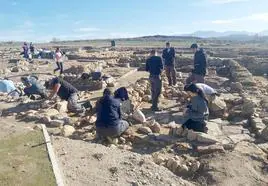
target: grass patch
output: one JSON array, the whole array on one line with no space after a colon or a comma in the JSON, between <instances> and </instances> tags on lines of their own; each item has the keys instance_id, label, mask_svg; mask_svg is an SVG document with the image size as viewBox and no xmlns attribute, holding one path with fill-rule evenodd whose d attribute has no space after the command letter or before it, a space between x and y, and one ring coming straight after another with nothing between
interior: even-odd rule
<instances>
[{"instance_id":1,"label":"grass patch","mask_svg":"<svg viewBox=\"0 0 268 186\"><path fill-rule=\"evenodd\" d=\"M17 185L24 186L45 186L56 185L51 163L50 163L44 141L43 135L41 131L31 131L29 133L13 137L6 140L1 140L0 143L0 185L7 186Z\"/></svg>"}]
</instances>

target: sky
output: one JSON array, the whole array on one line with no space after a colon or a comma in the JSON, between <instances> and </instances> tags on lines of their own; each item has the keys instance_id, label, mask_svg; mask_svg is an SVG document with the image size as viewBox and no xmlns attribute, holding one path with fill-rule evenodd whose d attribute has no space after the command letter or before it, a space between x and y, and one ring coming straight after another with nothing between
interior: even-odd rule
<instances>
[{"instance_id":1,"label":"sky","mask_svg":"<svg viewBox=\"0 0 268 186\"><path fill-rule=\"evenodd\" d=\"M268 0L75 0L47 0L43 1L39 0L1 0L0 13L0 41L51 41L53 37L62 40L117 38L134 37L159 34L164 35L176 35L192 33L199 30L228 31L239 31L260 32L264 30L268 30Z\"/></svg>"}]
</instances>

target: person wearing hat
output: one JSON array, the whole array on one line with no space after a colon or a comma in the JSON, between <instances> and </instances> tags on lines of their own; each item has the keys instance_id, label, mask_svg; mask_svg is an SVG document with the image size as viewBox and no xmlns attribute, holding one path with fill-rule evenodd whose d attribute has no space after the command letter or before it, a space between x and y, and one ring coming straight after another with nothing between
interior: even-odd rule
<instances>
[{"instance_id":1,"label":"person wearing hat","mask_svg":"<svg viewBox=\"0 0 268 186\"><path fill-rule=\"evenodd\" d=\"M151 109L153 110L151 111L159 111L158 104L160 93L161 95L162 85L161 74L163 70L163 63L161 57L157 56L157 54L155 50L152 50L150 54L151 56L147 59L146 64L146 71L150 73L149 78L151 86L152 105Z\"/></svg>"},{"instance_id":2,"label":"person wearing hat","mask_svg":"<svg viewBox=\"0 0 268 186\"><path fill-rule=\"evenodd\" d=\"M46 89L48 89L52 90L52 92L50 96L47 98L51 99L55 98L57 95L63 100L67 101L68 102L67 109L68 107L68 111L76 113L84 113L85 109L80 105L76 102L78 102L78 90L72 85L66 81L58 77L56 77L51 80L46 82L45 85Z\"/></svg>"},{"instance_id":3,"label":"person wearing hat","mask_svg":"<svg viewBox=\"0 0 268 186\"><path fill-rule=\"evenodd\" d=\"M166 74L167 78L168 78L169 86L176 85L177 82L176 79L175 60L175 49L172 47L171 47L169 42L166 43L166 48L163 50L162 57L164 61Z\"/></svg>"},{"instance_id":4,"label":"person wearing hat","mask_svg":"<svg viewBox=\"0 0 268 186\"><path fill-rule=\"evenodd\" d=\"M186 84L195 83L203 83L205 82L205 78L207 65L207 61L205 53L203 49L199 49L197 44L192 44L190 48L193 50L194 54L194 68L192 71L192 72L188 78L187 77Z\"/></svg>"},{"instance_id":5,"label":"person wearing hat","mask_svg":"<svg viewBox=\"0 0 268 186\"><path fill-rule=\"evenodd\" d=\"M116 99L113 97L111 89L107 88L106 88L103 93L103 97L97 102L96 107L97 116L96 125L97 136L99 137L103 137L107 138L111 143L113 140L112 138L118 137L128 129L129 125L128 121L122 120L122 116L120 106L120 101Z\"/></svg>"}]
</instances>

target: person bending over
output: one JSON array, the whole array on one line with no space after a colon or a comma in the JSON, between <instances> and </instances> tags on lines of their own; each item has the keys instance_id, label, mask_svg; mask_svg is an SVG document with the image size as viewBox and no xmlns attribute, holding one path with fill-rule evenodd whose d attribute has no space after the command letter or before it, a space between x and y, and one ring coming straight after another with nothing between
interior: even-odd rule
<instances>
[{"instance_id":1,"label":"person bending over","mask_svg":"<svg viewBox=\"0 0 268 186\"><path fill-rule=\"evenodd\" d=\"M45 87L48 89L52 90L52 92L50 96L49 95L49 99L52 99L58 95L62 100L64 100L68 101L68 106L67 104L68 110L68 111L76 113L83 113L85 110L82 106L77 103L78 101L78 90L72 85L66 81L58 77L56 77L51 80L47 82L46 81Z\"/></svg>"}]
</instances>

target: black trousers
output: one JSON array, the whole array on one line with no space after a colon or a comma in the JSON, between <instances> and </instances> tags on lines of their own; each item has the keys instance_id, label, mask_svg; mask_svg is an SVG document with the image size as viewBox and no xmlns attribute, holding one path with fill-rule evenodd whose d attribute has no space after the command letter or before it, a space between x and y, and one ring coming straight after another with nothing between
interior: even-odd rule
<instances>
[{"instance_id":1,"label":"black trousers","mask_svg":"<svg viewBox=\"0 0 268 186\"><path fill-rule=\"evenodd\" d=\"M185 128L199 132L205 132L205 128L206 126L205 122L195 121L191 120L193 119L188 119L183 125L182 127Z\"/></svg>"},{"instance_id":2,"label":"black trousers","mask_svg":"<svg viewBox=\"0 0 268 186\"><path fill-rule=\"evenodd\" d=\"M55 72L59 70L60 70L60 74L64 73L63 72L63 63L61 62L56 62L57 66L57 68L53 71Z\"/></svg>"}]
</instances>

